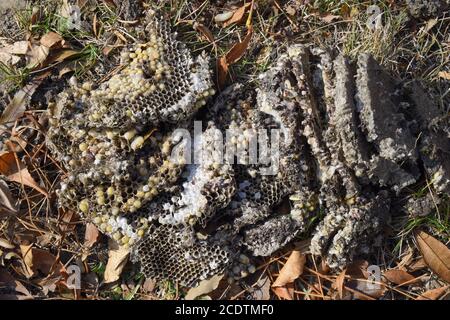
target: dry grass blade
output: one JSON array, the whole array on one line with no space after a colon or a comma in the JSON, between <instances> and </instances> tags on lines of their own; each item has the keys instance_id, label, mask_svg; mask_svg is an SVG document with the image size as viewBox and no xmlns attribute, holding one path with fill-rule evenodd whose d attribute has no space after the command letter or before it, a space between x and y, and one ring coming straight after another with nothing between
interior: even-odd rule
<instances>
[{"instance_id":1,"label":"dry grass blade","mask_svg":"<svg viewBox=\"0 0 450 320\"><path fill-rule=\"evenodd\" d=\"M442 279L449 283L450 283L450 249L442 243L430 235L422 231L420 231L415 234L418 245L421 252L426 263L430 268L433 271Z\"/></svg>"}]
</instances>

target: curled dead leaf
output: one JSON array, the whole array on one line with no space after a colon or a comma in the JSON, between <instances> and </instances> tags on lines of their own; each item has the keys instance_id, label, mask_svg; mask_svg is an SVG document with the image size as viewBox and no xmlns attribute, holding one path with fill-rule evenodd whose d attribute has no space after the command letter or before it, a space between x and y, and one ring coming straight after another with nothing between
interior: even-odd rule
<instances>
[{"instance_id":1,"label":"curled dead leaf","mask_svg":"<svg viewBox=\"0 0 450 320\"><path fill-rule=\"evenodd\" d=\"M226 60L228 64L233 64L237 62L237 61L241 59L247 49L253 34L253 29L251 26L242 42L240 42L234 45L226 55Z\"/></svg>"},{"instance_id":2,"label":"curled dead leaf","mask_svg":"<svg viewBox=\"0 0 450 320\"><path fill-rule=\"evenodd\" d=\"M432 271L436 273L441 279L449 283L450 283L450 249L445 245L430 235L423 231L419 231L415 233L415 237L419 248L426 263Z\"/></svg>"}]
</instances>

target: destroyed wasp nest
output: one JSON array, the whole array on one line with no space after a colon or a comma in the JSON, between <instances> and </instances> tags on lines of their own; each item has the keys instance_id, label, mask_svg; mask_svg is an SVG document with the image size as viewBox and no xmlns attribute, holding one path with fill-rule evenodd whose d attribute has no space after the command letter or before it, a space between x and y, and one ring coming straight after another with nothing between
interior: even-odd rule
<instances>
[{"instance_id":1,"label":"destroyed wasp nest","mask_svg":"<svg viewBox=\"0 0 450 320\"><path fill-rule=\"evenodd\" d=\"M75 210L123 246L129 247L146 277L175 280L186 286L192 286L201 280L225 271L232 281L256 271L251 256L268 256L285 245L306 229L312 217L325 214L314 233L311 245L312 253L323 256L331 267L343 267L356 255L367 250L389 217L390 203L406 187L426 176L431 180L437 193L449 193L449 131L442 121L440 109L418 84L404 85L394 80L368 55L360 56L356 66L343 57L294 45L263 75L257 87L235 84L220 94L215 101L197 113L214 93L208 59L203 54L194 59L183 43L179 42L164 23L150 13L146 30L147 38L122 53L124 69L96 88L87 82L63 92L52 109L48 139L48 146L69 171L58 192L60 205ZM214 142L228 132L224 149L249 150L254 132L269 129L267 138L257 141L257 149L266 161L253 162L244 156L220 163ZM207 126L194 140L194 150L204 150L202 161L185 163L191 147L183 137L195 133L194 116L201 116ZM277 206L286 200L291 203L291 213L282 212ZM272 129L279 129L279 144L269 137Z\"/></svg>"}]
</instances>

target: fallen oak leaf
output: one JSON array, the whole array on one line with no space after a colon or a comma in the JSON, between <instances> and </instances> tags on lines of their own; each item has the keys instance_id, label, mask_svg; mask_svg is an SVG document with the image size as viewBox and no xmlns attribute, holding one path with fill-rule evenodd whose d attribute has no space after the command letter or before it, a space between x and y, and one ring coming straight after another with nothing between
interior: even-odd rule
<instances>
[{"instance_id":1,"label":"fallen oak leaf","mask_svg":"<svg viewBox=\"0 0 450 320\"><path fill-rule=\"evenodd\" d=\"M4 175L8 180L30 187L47 197L48 195L47 191L40 187L31 175L26 167L23 162L19 160L14 152L9 152L5 151L7 152L0 153L0 174Z\"/></svg>"},{"instance_id":2,"label":"fallen oak leaf","mask_svg":"<svg viewBox=\"0 0 450 320\"><path fill-rule=\"evenodd\" d=\"M190 289L187 293L185 297L186 300L193 300L198 297L204 295L213 291L217 288L220 282L223 278L225 274L220 274L212 277L208 279L201 281L200 282L198 286Z\"/></svg>"},{"instance_id":3,"label":"fallen oak leaf","mask_svg":"<svg viewBox=\"0 0 450 320\"><path fill-rule=\"evenodd\" d=\"M442 295L448 291L449 285L446 285L446 286L434 289L429 290L425 292L416 298L415 300L436 300L442 296Z\"/></svg>"},{"instance_id":4,"label":"fallen oak leaf","mask_svg":"<svg viewBox=\"0 0 450 320\"><path fill-rule=\"evenodd\" d=\"M426 263L432 271L436 273L440 278L449 283L450 283L450 249L445 245L430 235L423 231L419 231L415 233L415 237L419 248Z\"/></svg>"},{"instance_id":5,"label":"fallen oak leaf","mask_svg":"<svg viewBox=\"0 0 450 320\"><path fill-rule=\"evenodd\" d=\"M110 239L108 243L109 246L108 259L104 274L104 282L107 283L115 282L119 279L124 267L128 260L130 253L130 249L122 246L119 246L117 242L111 239Z\"/></svg>"},{"instance_id":6,"label":"fallen oak leaf","mask_svg":"<svg viewBox=\"0 0 450 320\"><path fill-rule=\"evenodd\" d=\"M287 261L280 271L279 275L275 281L272 285L272 287L281 287L287 285L285 284L293 283L303 272L306 261L306 257L298 250L293 250Z\"/></svg>"}]
</instances>

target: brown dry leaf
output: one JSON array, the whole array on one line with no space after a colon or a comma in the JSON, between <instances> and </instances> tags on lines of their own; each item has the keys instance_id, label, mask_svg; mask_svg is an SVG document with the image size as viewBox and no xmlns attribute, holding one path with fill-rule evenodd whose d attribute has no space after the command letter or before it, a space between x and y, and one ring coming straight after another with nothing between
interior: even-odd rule
<instances>
[{"instance_id":1,"label":"brown dry leaf","mask_svg":"<svg viewBox=\"0 0 450 320\"><path fill-rule=\"evenodd\" d=\"M291 254L286 263L280 271L279 275L275 281L272 285L272 287L280 287L293 282L303 273L304 266L306 261L306 258L300 251L294 250Z\"/></svg>"},{"instance_id":2,"label":"brown dry leaf","mask_svg":"<svg viewBox=\"0 0 450 320\"><path fill-rule=\"evenodd\" d=\"M228 73L228 65L226 61L226 57L224 56L223 56L219 58L218 57L216 65L217 71L217 79L218 87L220 88L224 88Z\"/></svg>"},{"instance_id":3,"label":"brown dry leaf","mask_svg":"<svg viewBox=\"0 0 450 320\"><path fill-rule=\"evenodd\" d=\"M232 24L235 23L239 23L243 21L243 18L247 9L250 8L251 4L251 2L249 2L236 10L231 17L231 18L223 23L223 27L227 27Z\"/></svg>"},{"instance_id":4,"label":"brown dry leaf","mask_svg":"<svg viewBox=\"0 0 450 320\"><path fill-rule=\"evenodd\" d=\"M396 284L397 285L401 285L406 283L409 284L414 283L417 281L412 281L416 278L414 276L403 270L397 269L391 269L383 272L383 276L389 281Z\"/></svg>"},{"instance_id":5,"label":"brown dry leaf","mask_svg":"<svg viewBox=\"0 0 450 320\"><path fill-rule=\"evenodd\" d=\"M146 293L152 293L154 291L156 284L156 280L148 278L144 281L144 282L142 286L142 290Z\"/></svg>"},{"instance_id":6,"label":"brown dry leaf","mask_svg":"<svg viewBox=\"0 0 450 320\"><path fill-rule=\"evenodd\" d=\"M217 288L220 282L224 276L224 274L220 274L212 277L208 279L201 281L200 282L198 286L190 289L187 293L185 297L186 300L193 300L198 297L202 295L204 295L211 292Z\"/></svg>"},{"instance_id":7,"label":"brown dry leaf","mask_svg":"<svg viewBox=\"0 0 450 320\"><path fill-rule=\"evenodd\" d=\"M15 279L8 271L2 268L0 268L0 287L11 287L15 291L29 297L31 297L30 293L22 283L16 280Z\"/></svg>"},{"instance_id":8,"label":"brown dry leaf","mask_svg":"<svg viewBox=\"0 0 450 320\"><path fill-rule=\"evenodd\" d=\"M15 245L14 245L7 240L3 238L0 238L0 247L7 249L14 249L15 247Z\"/></svg>"},{"instance_id":9,"label":"brown dry leaf","mask_svg":"<svg viewBox=\"0 0 450 320\"><path fill-rule=\"evenodd\" d=\"M59 220L59 227L62 232L70 232L74 230L76 226L76 222L79 221L79 217L77 213L73 211L69 210L61 210Z\"/></svg>"},{"instance_id":10,"label":"brown dry leaf","mask_svg":"<svg viewBox=\"0 0 450 320\"><path fill-rule=\"evenodd\" d=\"M58 63L62 62L79 54L81 52L73 50L69 49L70 50L63 50L51 56L46 62L47 64L51 64L56 62Z\"/></svg>"},{"instance_id":11,"label":"brown dry leaf","mask_svg":"<svg viewBox=\"0 0 450 320\"><path fill-rule=\"evenodd\" d=\"M424 259L421 256L421 258L410 263L407 267L408 271L413 272L427 268L427 265Z\"/></svg>"},{"instance_id":12,"label":"brown dry leaf","mask_svg":"<svg viewBox=\"0 0 450 320\"><path fill-rule=\"evenodd\" d=\"M434 289L429 290L425 292L415 299L416 300L436 300L438 299L448 290L449 286L449 285L446 286Z\"/></svg>"},{"instance_id":13,"label":"brown dry leaf","mask_svg":"<svg viewBox=\"0 0 450 320\"><path fill-rule=\"evenodd\" d=\"M247 49L253 34L253 29L251 26L242 42L240 42L234 45L226 55L226 60L229 66L230 65L236 63L244 54Z\"/></svg>"},{"instance_id":14,"label":"brown dry leaf","mask_svg":"<svg viewBox=\"0 0 450 320\"><path fill-rule=\"evenodd\" d=\"M44 64L50 52L50 48L39 44L40 45L33 44L27 54L27 67L31 69L35 68Z\"/></svg>"},{"instance_id":15,"label":"brown dry leaf","mask_svg":"<svg viewBox=\"0 0 450 320\"><path fill-rule=\"evenodd\" d=\"M25 264L27 273L28 273L27 277L30 277L34 275L39 271L45 275L59 275L63 272L65 272L65 268L59 261L59 259L49 252L41 249L33 248L33 244L29 245L21 245L20 248L23 260Z\"/></svg>"},{"instance_id":16,"label":"brown dry leaf","mask_svg":"<svg viewBox=\"0 0 450 320\"><path fill-rule=\"evenodd\" d=\"M450 72L442 71L441 70L438 74L439 77L447 80L450 80Z\"/></svg>"},{"instance_id":17,"label":"brown dry leaf","mask_svg":"<svg viewBox=\"0 0 450 320\"><path fill-rule=\"evenodd\" d=\"M2 63L5 65L9 66L13 66L19 62L21 58L15 55L12 55L8 53L2 52L0 50L0 63Z\"/></svg>"},{"instance_id":18,"label":"brown dry leaf","mask_svg":"<svg viewBox=\"0 0 450 320\"><path fill-rule=\"evenodd\" d=\"M40 40L40 44L46 47L51 48L62 46L64 43L64 39L58 34L54 32L48 32L47 34L43 35L41 39Z\"/></svg>"},{"instance_id":19,"label":"brown dry leaf","mask_svg":"<svg viewBox=\"0 0 450 320\"><path fill-rule=\"evenodd\" d=\"M336 280L335 285L339 295L340 300L341 299L343 299L344 293L344 285L346 273L346 270L344 270L337 276Z\"/></svg>"},{"instance_id":20,"label":"brown dry leaf","mask_svg":"<svg viewBox=\"0 0 450 320\"><path fill-rule=\"evenodd\" d=\"M437 274L440 278L449 283L450 283L450 249L445 245L430 235L422 231L420 231L415 234L417 243L425 261L431 270Z\"/></svg>"},{"instance_id":21,"label":"brown dry leaf","mask_svg":"<svg viewBox=\"0 0 450 320\"><path fill-rule=\"evenodd\" d=\"M231 48L227 54L217 59L217 70L218 84L219 88L223 88L227 77L228 73L229 66L238 61L244 54L247 48L252 37L253 32L253 28L250 26L247 34L243 41L236 44Z\"/></svg>"},{"instance_id":22,"label":"brown dry leaf","mask_svg":"<svg viewBox=\"0 0 450 320\"><path fill-rule=\"evenodd\" d=\"M45 196L48 196L48 194L44 189L40 187L31 175L25 165L17 158L15 153L11 152L4 152L0 154L0 173L2 174L10 181L16 182L32 188L41 193Z\"/></svg>"},{"instance_id":23,"label":"brown dry leaf","mask_svg":"<svg viewBox=\"0 0 450 320\"><path fill-rule=\"evenodd\" d=\"M320 19L325 22L327 23L331 23L341 18L341 16L329 14L326 15L322 16L321 15Z\"/></svg>"},{"instance_id":24,"label":"brown dry leaf","mask_svg":"<svg viewBox=\"0 0 450 320\"><path fill-rule=\"evenodd\" d=\"M85 234L84 239L85 239L84 244L86 247L91 248L98 240L100 236L100 234L96 226L92 223L87 223L86 226Z\"/></svg>"},{"instance_id":25,"label":"brown dry leaf","mask_svg":"<svg viewBox=\"0 0 450 320\"><path fill-rule=\"evenodd\" d=\"M252 292L251 290L251 298L254 300L269 300L270 298L270 290L271 286L269 277L266 276L259 279L258 280L253 286L252 284L253 290Z\"/></svg>"},{"instance_id":26,"label":"brown dry leaf","mask_svg":"<svg viewBox=\"0 0 450 320\"><path fill-rule=\"evenodd\" d=\"M289 300L293 300L294 290L293 284L288 284L288 285L281 287L272 287L273 292L281 299Z\"/></svg>"},{"instance_id":27,"label":"brown dry leaf","mask_svg":"<svg viewBox=\"0 0 450 320\"><path fill-rule=\"evenodd\" d=\"M213 44L215 44L215 41L214 36L210 30L204 25L200 23L196 22L193 25L194 30L198 31L207 41Z\"/></svg>"},{"instance_id":28,"label":"brown dry leaf","mask_svg":"<svg viewBox=\"0 0 450 320\"><path fill-rule=\"evenodd\" d=\"M42 81L43 80L39 80L31 83L27 85L16 93L11 101L5 109L0 117L0 125L12 125L16 120L22 116L26 109L26 104Z\"/></svg>"},{"instance_id":29,"label":"brown dry leaf","mask_svg":"<svg viewBox=\"0 0 450 320\"><path fill-rule=\"evenodd\" d=\"M5 181L3 181L0 177L0 216L1 218L2 214L9 215L17 213L17 209L11 193L8 186Z\"/></svg>"},{"instance_id":30,"label":"brown dry leaf","mask_svg":"<svg viewBox=\"0 0 450 320\"><path fill-rule=\"evenodd\" d=\"M127 263L130 252L130 249L119 246L117 242L111 239L110 239L108 244L109 244L108 260L105 271L104 276L104 283L110 283L116 281L119 279L124 267Z\"/></svg>"},{"instance_id":31,"label":"brown dry leaf","mask_svg":"<svg viewBox=\"0 0 450 320\"><path fill-rule=\"evenodd\" d=\"M14 55L23 55L27 54L29 47L29 42L27 41L19 41L7 46L6 46L0 51Z\"/></svg>"}]
</instances>

